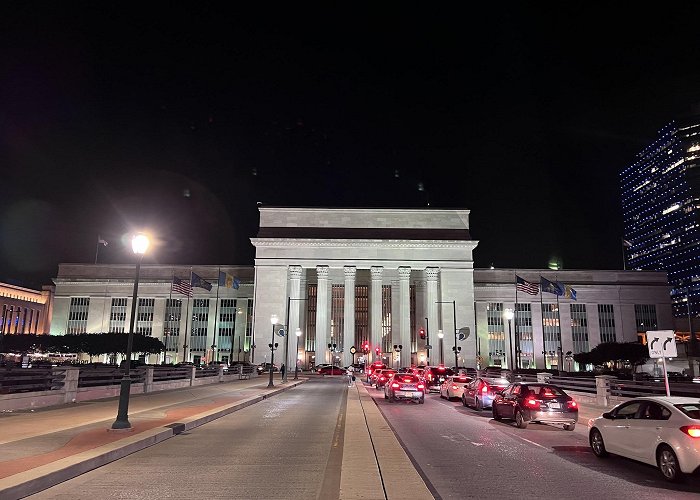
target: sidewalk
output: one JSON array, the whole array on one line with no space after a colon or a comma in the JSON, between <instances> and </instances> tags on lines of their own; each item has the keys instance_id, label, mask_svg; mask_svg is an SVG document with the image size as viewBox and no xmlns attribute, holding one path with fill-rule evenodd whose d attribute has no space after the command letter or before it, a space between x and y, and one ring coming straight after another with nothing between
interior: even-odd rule
<instances>
[{"instance_id":1,"label":"sidewalk","mask_svg":"<svg viewBox=\"0 0 700 500\"><path fill-rule=\"evenodd\" d=\"M266 377L145 394L131 395L129 407L129 420L133 428L113 432L110 427L116 417L118 400L113 398L35 410L0 413L0 443L3 451L0 462L0 499L20 498L32 494L220 417L248 406L305 382L307 377L282 383L278 376L273 389L267 389L268 381Z\"/></svg>"}]
</instances>

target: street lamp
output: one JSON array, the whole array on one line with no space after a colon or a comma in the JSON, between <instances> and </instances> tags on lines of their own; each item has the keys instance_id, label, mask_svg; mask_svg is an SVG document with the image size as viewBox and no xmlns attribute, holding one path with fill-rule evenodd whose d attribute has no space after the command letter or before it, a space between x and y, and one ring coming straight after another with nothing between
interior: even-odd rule
<instances>
[{"instance_id":1,"label":"street lamp","mask_svg":"<svg viewBox=\"0 0 700 500\"><path fill-rule=\"evenodd\" d=\"M440 364L444 366L444 360L443 341L444 335L443 331L439 328L437 335L439 339L440 347Z\"/></svg>"},{"instance_id":2,"label":"street lamp","mask_svg":"<svg viewBox=\"0 0 700 500\"><path fill-rule=\"evenodd\" d=\"M130 373L133 339L133 334L136 312L140 267L143 257L149 246L149 240L147 236L143 234L135 234L132 239L132 249L137 258L131 312L129 331L127 340L126 361L124 372L121 382L118 412L115 422L112 425L112 429L130 429L131 425L128 419L128 410L130 394L131 380Z\"/></svg>"},{"instance_id":3,"label":"street lamp","mask_svg":"<svg viewBox=\"0 0 700 500\"><path fill-rule=\"evenodd\" d=\"M508 320L509 342L509 369L514 372L513 355L512 332L511 328L511 324L514 317L514 313L513 309L507 308L504 311L504 317Z\"/></svg>"},{"instance_id":4,"label":"street lamp","mask_svg":"<svg viewBox=\"0 0 700 500\"><path fill-rule=\"evenodd\" d=\"M307 301L307 298L294 298L288 297L287 304L286 314L285 335L285 364L286 368L283 375L283 382L287 382L288 364L289 359L288 358L289 331L290 325L289 326L290 304L291 301ZM298 348L297 350L297 354L295 357L295 365L297 364L296 361L298 357Z\"/></svg>"},{"instance_id":5,"label":"street lamp","mask_svg":"<svg viewBox=\"0 0 700 500\"><path fill-rule=\"evenodd\" d=\"M337 344L335 343L330 343L327 345L331 355L331 366L335 366L335 354L337 351Z\"/></svg>"},{"instance_id":6,"label":"street lamp","mask_svg":"<svg viewBox=\"0 0 700 500\"><path fill-rule=\"evenodd\" d=\"M302 330L299 328L297 328L295 333L296 335L296 346L295 367L295 371L294 380L298 380L298 375L299 355L299 348L298 350L299 343L299 339L302 334Z\"/></svg>"},{"instance_id":7,"label":"street lamp","mask_svg":"<svg viewBox=\"0 0 700 500\"><path fill-rule=\"evenodd\" d=\"M274 352L277 345L274 341L274 335L275 327L278 321L278 317L276 314L272 314L270 319L272 326L272 333L271 342L269 345L271 352L271 360L269 370L269 379L268 388L274 387L273 380L274 356Z\"/></svg>"},{"instance_id":8,"label":"street lamp","mask_svg":"<svg viewBox=\"0 0 700 500\"><path fill-rule=\"evenodd\" d=\"M453 321L454 331L453 329L454 335L454 345L453 349L455 357L455 368L459 367L458 358L458 353L460 349L457 348L457 331L456 324L457 326L456 319L456 301L436 301L437 304L447 304L451 303L453 306Z\"/></svg>"}]
</instances>

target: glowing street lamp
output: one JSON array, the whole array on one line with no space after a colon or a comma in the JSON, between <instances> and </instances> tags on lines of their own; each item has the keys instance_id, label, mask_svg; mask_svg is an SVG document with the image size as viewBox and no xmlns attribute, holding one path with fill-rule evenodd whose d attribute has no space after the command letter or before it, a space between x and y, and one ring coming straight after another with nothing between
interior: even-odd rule
<instances>
[{"instance_id":1,"label":"glowing street lamp","mask_svg":"<svg viewBox=\"0 0 700 500\"><path fill-rule=\"evenodd\" d=\"M507 308L504 310L504 314L505 320L506 318L508 322L509 340L509 369L514 372L513 355L512 333L511 331L511 323L514 317L514 313L513 309Z\"/></svg>"},{"instance_id":2,"label":"glowing street lamp","mask_svg":"<svg viewBox=\"0 0 700 500\"><path fill-rule=\"evenodd\" d=\"M444 365L443 341L444 335L443 330L439 329L437 335L439 339L440 345L440 365Z\"/></svg>"},{"instance_id":3,"label":"glowing street lamp","mask_svg":"<svg viewBox=\"0 0 700 500\"><path fill-rule=\"evenodd\" d=\"M128 419L128 410L130 394L131 380L130 374L134 327L138 290L140 269L141 261L149 246L149 240L146 235L139 233L132 237L132 249L137 258L131 310L130 325L127 340L126 360L124 372L121 382L118 412L115 422L112 425L112 429L127 429L132 427Z\"/></svg>"},{"instance_id":4,"label":"glowing street lamp","mask_svg":"<svg viewBox=\"0 0 700 500\"><path fill-rule=\"evenodd\" d=\"M298 376L299 354L299 348L298 350L299 343L299 339L302 334L302 330L299 328L297 328L295 333L296 335L296 352L295 367L295 371L294 380L298 380Z\"/></svg>"}]
</instances>

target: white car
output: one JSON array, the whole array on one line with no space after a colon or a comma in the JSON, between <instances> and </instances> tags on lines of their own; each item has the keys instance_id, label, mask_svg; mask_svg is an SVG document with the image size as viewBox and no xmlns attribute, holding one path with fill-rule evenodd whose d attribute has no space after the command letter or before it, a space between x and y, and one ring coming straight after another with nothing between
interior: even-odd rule
<instances>
[{"instance_id":1,"label":"white car","mask_svg":"<svg viewBox=\"0 0 700 500\"><path fill-rule=\"evenodd\" d=\"M640 397L620 404L611 410L589 421L589 442L594 454L600 458L612 453L657 466L665 479L669 481L679 481L685 473L695 473L700 467L700 399L685 397L660 397Z\"/></svg>"},{"instance_id":2,"label":"white car","mask_svg":"<svg viewBox=\"0 0 700 500\"><path fill-rule=\"evenodd\" d=\"M440 386L440 397L450 400L454 398L461 400L465 385L471 382L472 378L465 375L455 375L453 376L449 376Z\"/></svg>"}]
</instances>

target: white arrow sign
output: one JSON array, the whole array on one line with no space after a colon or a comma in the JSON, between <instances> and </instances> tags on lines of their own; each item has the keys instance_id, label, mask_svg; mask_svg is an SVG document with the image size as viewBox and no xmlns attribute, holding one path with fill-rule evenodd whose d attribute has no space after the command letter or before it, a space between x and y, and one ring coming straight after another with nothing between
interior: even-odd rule
<instances>
[{"instance_id":1,"label":"white arrow sign","mask_svg":"<svg viewBox=\"0 0 700 500\"><path fill-rule=\"evenodd\" d=\"M664 330L660 331L647 331L646 334L647 344L649 351L650 358L664 358L668 357L672 358L677 357L677 350L674 331L670 330Z\"/></svg>"}]
</instances>

